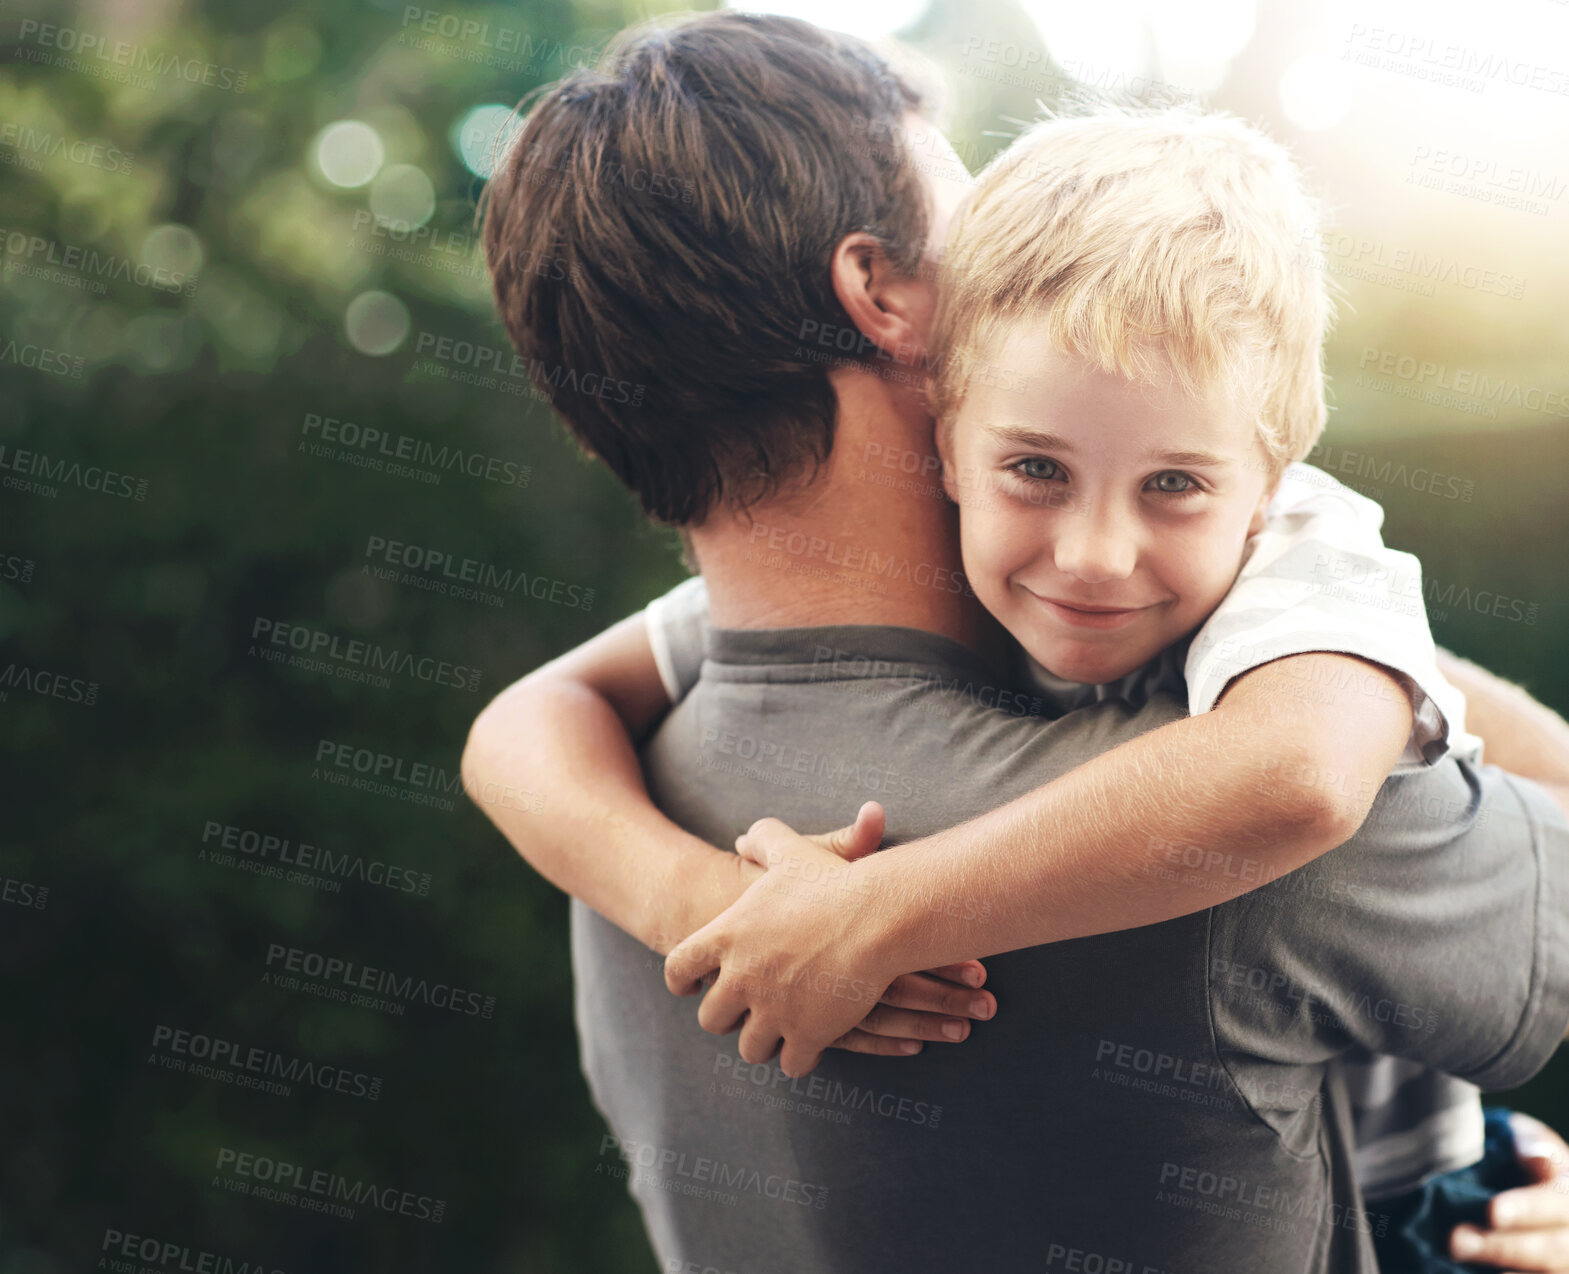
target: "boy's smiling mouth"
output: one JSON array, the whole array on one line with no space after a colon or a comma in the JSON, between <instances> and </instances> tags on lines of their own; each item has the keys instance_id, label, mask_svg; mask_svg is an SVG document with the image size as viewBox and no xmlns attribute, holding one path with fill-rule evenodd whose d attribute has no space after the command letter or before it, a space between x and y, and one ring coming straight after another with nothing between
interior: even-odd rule
<instances>
[{"instance_id":1,"label":"boy's smiling mouth","mask_svg":"<svg viewBox=\"0 0 1569 1274\"><path fill-rule=\"evenodd\" d=\"M1102 629L1114 629L1124 626L1149 610L1151 606L1131 607L1114 607L1084 603L1062 601L1042 596L1025 587L1025 592L1035 599L1050 616L1072 626Z\"/></svg>"}]
</instances>

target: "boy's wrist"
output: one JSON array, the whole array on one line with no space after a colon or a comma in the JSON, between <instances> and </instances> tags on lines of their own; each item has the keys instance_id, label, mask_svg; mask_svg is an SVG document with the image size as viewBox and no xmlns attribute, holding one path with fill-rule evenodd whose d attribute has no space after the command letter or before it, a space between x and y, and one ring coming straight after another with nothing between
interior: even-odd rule
<instances>
[{"instance_id":1,"label":"boy's wrist","mask_svg":"<svg viewBox=\"0 0 1569 1274\"><path fill-rule=\"evenodd\" d=\"M868 965L878 977L893 977L970 958L974 953L944 954L953 943L933 911L916 905L921 890L910 877L917 865L911 857L912 844L872 854L851 864L848 882L854 892L869 895L874 904L868 907L857 932ZM897 872L902 880L893 882L891 876Z\"/></svg>"},{"instance_id":2,"label":"boy's wrist","mask_svg":"<svg viewBox=\"0 0 1569 1274\"><path fill-rule=\"evenodd\" d=\"M662 956L723 912L745 891L757 869L735 854L704 844L692 851L691 861L677 879L664 882L645 896L639 935L646 946Z\"/></svg>"}]
</instances>

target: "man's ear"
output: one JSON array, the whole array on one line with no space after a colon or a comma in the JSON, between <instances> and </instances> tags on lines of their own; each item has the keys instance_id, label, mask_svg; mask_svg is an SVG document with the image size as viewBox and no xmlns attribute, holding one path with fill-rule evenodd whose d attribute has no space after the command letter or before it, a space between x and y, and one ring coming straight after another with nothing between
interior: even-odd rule
<instances>
[{"instance_id":1,"label":"man's ear","mask_svg":"<svg viewBox=\"0 0 1569 1274\"><path fill-rule=\"evenodd\" d=\"M834 252L830 268L835 295L862 337L857 346L864 351L872 344L896 362L919 366L924 358L926 340L935 307L935 297L930 282L919 276L902 275L890 262L883 242L864 231L845 236Z\"/></svg>"}]
</instances>

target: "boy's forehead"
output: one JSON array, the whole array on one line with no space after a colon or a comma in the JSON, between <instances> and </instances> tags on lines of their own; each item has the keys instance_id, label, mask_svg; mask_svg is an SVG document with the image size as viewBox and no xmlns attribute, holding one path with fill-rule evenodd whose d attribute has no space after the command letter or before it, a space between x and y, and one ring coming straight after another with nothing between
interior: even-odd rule
<instances>
[{"instance_id":1,"label":"boy's forehead","mask_svg":"<svg viewBox=\"0 0 1569 1274\"><path fill-rule=\"evenodd\" d=\"M1153 366L1166 369L1146 378L1130 377L1053 342L1039 320L998 324L974 352L964 404L953 420L957 433L1003 441L1031 431L1071 445L1078 439L1100 446L1117 438L1196 451L1246 451L1257 440L1256 407L1244 388L1213 384L1196 394L1183 386L1168 363L1159 358Z\"/></svg>"}]
</instances>

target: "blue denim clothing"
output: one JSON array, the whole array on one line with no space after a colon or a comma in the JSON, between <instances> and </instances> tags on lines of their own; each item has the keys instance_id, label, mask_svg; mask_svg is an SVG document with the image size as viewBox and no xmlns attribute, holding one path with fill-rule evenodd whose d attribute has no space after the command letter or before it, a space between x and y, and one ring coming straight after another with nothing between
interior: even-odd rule
<instances>
[{"instance_id":1,"label":"blue denim clothing","mask_svg":"<svg viewBox=\"0 0 1569 1274\"><path fill-rule=\"evenodd\" d=\"M1485 1149L1483 1158L1474 1165L1433 1178L1417 1190L1368 1205L1368 1211L1387 1223L1374 1226L1374 1244L1381 1274L1470 1274L1494 1268L1455 1261L1448 1256L1450 1232L1456 1225L1467 1222L1487 1229L1487 1205L1493 1195L1528 1183L1520 1168L1506 1109L1489 1107L1484 1109Z\"/></svg>"}]
</instances>

